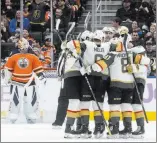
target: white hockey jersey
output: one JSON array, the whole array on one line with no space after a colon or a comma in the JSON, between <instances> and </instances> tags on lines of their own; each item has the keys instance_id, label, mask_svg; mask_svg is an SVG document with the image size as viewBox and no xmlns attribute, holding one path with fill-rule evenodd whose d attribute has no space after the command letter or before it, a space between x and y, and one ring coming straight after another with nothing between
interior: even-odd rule
<instances>
[{"instance_id":1,"label":"white hockey jersey","mask_svg":"<svg viewBox=\"0 0 157 143\"><path fill-rule=\"evenodd\" d=\"M139 65L139 72L134 74L136 78L137 83L143 83L141 84L145 85L147 77L148 65L144 64L146 65ZM147 58L146 52L143 46L139 46L132 48L128 51L131 51L137 54L142 54L146 56Z\"/></svg>"},{"instance_id":2,"label":"white hockey jersey","mask_svg":"<svg viewBox=\"0 0 157 143\"><path fill-rule=\"evenodd\" d=\"M112 62L109 67L111 82L111 86L113 86L121 88L134 88L134 80L132 74L129 74L126 69L126 67L128 64L126 52L125 51L123 52L110 52L110 54L108 56L112 55L114 57L111 57L111 58L115 57L114 58ZM128 52L128 56L129 56L131 62L133 63L133 54L132 52ZM108 59L110 58L109 56Z\"/></svg>"},{"instance_id":3,"label":"white hockey jersey","mask_svg":"<svg viewBox=\"0 0 157 143\"><path fill-rule=\"evenodd\" d=\"M103 42L99 48L94 42L88 41L84 41L84 42L86 45L86 49L83 55L83 61L86 67L87 67L93 64L98 60L102 59L105 54L106 56L109 52L110 48L110 43L108 42L104 43ZM105 69L105 70L101 72L101 74L96 72L92 72L91 75L101 76L106 75L108 75L108 69Z\"/></svg>"}]
</instances>

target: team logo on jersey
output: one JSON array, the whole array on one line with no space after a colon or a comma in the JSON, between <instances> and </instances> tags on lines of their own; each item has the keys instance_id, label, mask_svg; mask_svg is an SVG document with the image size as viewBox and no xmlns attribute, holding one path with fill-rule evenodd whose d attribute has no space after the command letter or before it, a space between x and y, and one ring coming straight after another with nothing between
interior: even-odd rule
<instances>
[{"instance_id":1,"label":"team logo on jersey","mask_svg":"<svg viewBox=\"0 0 157 143\"><path fill-rule=\"evenodd\" d=\"M39 18L41 15L41 11L39 10L35 10L33 14L33 16L35 19L39 19Z\"/></svg>"},{"instance_id":2,"label":"team logo on jersey","mask_svg":"<svg viewBox=\"0 0 157 143\"><path fill-rule=\"evenodd\" d=\"M18 61L18 66L21 68L27 68L29 65L29 60L26 58L20 58Z\"/></svg>"}]
</instances>

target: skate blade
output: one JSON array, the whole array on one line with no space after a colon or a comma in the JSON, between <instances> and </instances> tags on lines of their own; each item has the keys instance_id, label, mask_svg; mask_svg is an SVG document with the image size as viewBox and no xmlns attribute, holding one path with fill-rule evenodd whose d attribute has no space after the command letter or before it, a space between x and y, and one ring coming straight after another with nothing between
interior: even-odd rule
<instances>
[{"instance_id":1,"label":"skate blade","mask_svg":"<svg viewBox=\"0 0 157 143\"><path fill-rule=\"evenodd\" d=\"M73 135L69 133L65 133L64 138L70 139L75 138L75 135Z\"/></svg>"},{"instance_id":2,"label":"skate blade","mask_svg":"<svg viewBox=\"0 0 157 143\"><path fill-rule=\"evenodd\" d=\"M143 139L144 138L144 134L140 134L142 135L131 135L131 138L136 139Z\"/></svg>"},{"instance_id":3,"label":"skate blade","mask_svg":"<svg viewBox=\"0 0 157 143\"><path fill-rule=\"evenodd\" d=\"M107 135L107 138L110 139L118 139L119 138L119 134L114 134L116 135Z\"/></svg>"},{"instance_id":4,"label":"skate blade","mask_svg":"<svg viewBox=\"0 0 157 143\"><path fill-rule=\"evenodd\" d=\"M52 126L52 129L62 129L62 126Z\"/></svg>"},{"instance_id":5,"label":"skate blade","mask_svg":"<svg viewBox=\"0 0 157 143\"><path fill-rule=\"evenodd\" d=\"M119 135L119 138L128 139L126 138L131 138L132 136L132 135L127 133L126 135Z\"/></svg>"},{"instance_id":6,"label":"skate blade","mask_svg":"<svg viewBox=\"0 0 157 143\"><path fill-rule=\"evenodd\" d=\"M86 134L82 134L81 133L80 138L87 139L92 137L92 135Z\"/></svg>"},{"instance_id":7,"label":"skate blade","mask_svg":"<svg viewBox=\"0 0 157 143\"><path fill-rule=\"evenodd\" d=\"M97 139L102 137L103 136L103 132L102 134L100 133L96 134L98 135L94 135L94 139L95 137Z\"/></svg>"}]
</instances>

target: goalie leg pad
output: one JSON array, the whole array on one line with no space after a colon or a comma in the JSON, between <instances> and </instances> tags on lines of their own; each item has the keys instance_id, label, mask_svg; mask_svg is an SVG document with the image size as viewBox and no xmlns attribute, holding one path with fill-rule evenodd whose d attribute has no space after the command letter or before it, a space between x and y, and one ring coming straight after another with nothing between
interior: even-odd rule
<instances>
[{"instance_id":1,"label":"goalie leg pad","mask_svg":"<svg viewBox=\"0 0 157 143\"><path fill-rule=\"evenodd\" d=\"M24 113L29 124L30 123L35 123L36 121L39 117L39 112L40 114L39 110L39 106L38 97L36 90L36 87L34 86L30 86L28 87L27 87L24 93L25 98L24 105Z\"/></svg>"},{"instance_id":2,"label":"goalie leg pad","mask_svg":"<svg viewBox=\"0 0 157 143\"><path fill-rule=\"evenodd\" d=\"M10 103L9 108L8 118L11 123L15 123L18 118L20 111L22 99L23 96L22 95L24 90L22 89L24 88L14 85L12 85L12 89L11 96L12 98Z\"/></svg>"}]
</instances>

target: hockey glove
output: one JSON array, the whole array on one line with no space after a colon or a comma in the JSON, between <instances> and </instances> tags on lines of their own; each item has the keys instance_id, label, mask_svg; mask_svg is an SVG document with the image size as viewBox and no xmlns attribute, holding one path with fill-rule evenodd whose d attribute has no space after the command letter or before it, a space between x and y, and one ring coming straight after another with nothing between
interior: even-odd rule
<instances>
[{"instance_id":1,"label":"hockey glove","mask_svg":"<svg viewBox=\"0 0 157 143\"><path fill-rule=\"evenodd\" d=\"M132 64L126 66L127 72L131 74L132 73L137 73L139 69L138 65Z\"/></svg>"},{"instance_id":2,"label":"hockey glove","mask_svg":"<svg viewBox=\"0 0 157 143\"><path fill-rule=\"evenodd\" d=\"M83 75L87 74L87 72L85 68L83 67L81 67L80 70L81 75Z\"/></svg>"},{"instance_id":3,"label":"hockey glove","mask_svg":"<svg viewBox=\"0 0 157 143\"><path fill-rule=\"evenodd\" d=\"M97 72L101 72L102 70L102 68L100 67L101 66L96 63L94 63L91 67L93 71Z\"/></svg>"}]
</instances>

